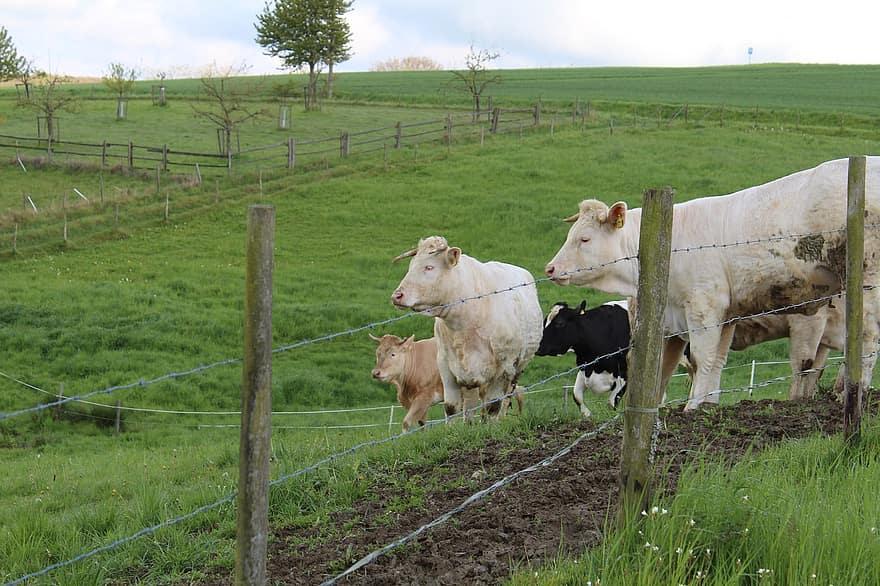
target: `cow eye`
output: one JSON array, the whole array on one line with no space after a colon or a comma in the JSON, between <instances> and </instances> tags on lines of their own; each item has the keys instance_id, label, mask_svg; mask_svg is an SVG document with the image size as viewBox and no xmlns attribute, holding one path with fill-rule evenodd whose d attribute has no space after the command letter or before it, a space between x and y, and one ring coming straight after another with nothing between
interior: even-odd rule
<instances>
[{"instance_id":1,"label":"cow eye","mask_svg":"<svg viewBox=\"0 0 880 586\"><path fill-rule=\"evenodd\" d=\"M426 265L424 268L425 271L430 271L434 269L434 266L430 265Z\"/></svg>"},{"instance_id":2,"label":"cow eye","mask_svg":"<svg viewBox=\"0 0 880 586\"><path fill-rule=\"evenodd\" d=\"M589 243L591 239L588 237L583 237L580 239L582 243Z\"/></svg>"},{"instance_id":3,"label":"cow eye","mask_svg":"<svg viewBox=\"0 0 880 586\"><path fill-rule=\"evenodd\" d=\"M390 357L392 358L396 357L396 353L391 353Z\"/></svg>"}]
</instances>

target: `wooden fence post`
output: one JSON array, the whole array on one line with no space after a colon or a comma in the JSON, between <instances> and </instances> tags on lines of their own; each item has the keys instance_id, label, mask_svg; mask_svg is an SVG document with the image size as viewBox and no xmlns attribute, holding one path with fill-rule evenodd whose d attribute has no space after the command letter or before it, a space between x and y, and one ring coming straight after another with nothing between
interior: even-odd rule
<instances>
[{"instance_id":1,"label":"wooden fence post","mask_svg":"<svg viewBox=\"0 0 880 586\"><path fill-rule=\"evenodd\" d=\"M494 134L497 133L498 126L500 117L501 111L500 107L497 107L492 110L492 118L491 123L490 132Z\"/></svg>"},{"instance_id":2,"label":"wooden fence post","mask_svg":"<svg viewBox=\"0 0 880 586\"><path fill-rule=\"evenodd\" d=\"M688 110L689 108L687 102L684 106L684 123L686 127L688 124L688 114L689 114Z\"/></svg>"},{"instance_id":3,"label":"wooden fence post","mask_svg":"<svg viewBox=\"0 0 880 586\"><path fill-rule=\"evenodd\" d=\"M117 399L116 403L115 416L115 434L118 435L121 429L121 401Z\"/></svg>"},{"instance_id":4,"label":"wooden fence post","mask_svg":"<svg viewBox=\"0 0 880 586\"><path fill-rule=\"evenodd\" d=\"M162 163L163 171L168 172L168 148L167 144L163 144L162 151Z\"/></svg>"},{"instance_id":5,"label":"wooden fence post","mask_svg":"<svg viewBox=\"0 0 880 586\"><path fill-rule=\"evenodd\" d=\"M401 146L402 132L402 126L400 121L397 121L395 128L395 144L394 148L398 150Z\"/></svg>"},{"instance_id":6,"label":"wooden fence post","mask_svg":"<svg viewBox=\"0 0 880 586\"><path fill-rule=\"evenodd\" d=\"M63 210L63 240L66 244L68 241L68 218L66 202L67 197L64 193L62 202Z\"/></svg>"},{"instance_id":7,"label":"wooden fence post","mask_svg":"<svg viewBox=\"0 0 880 586\"><path fill-rule=\"evenodd\" d=\"M295 168L296 150L296 145L294 137L288 137L288 149L287 168L291 170Z\"/></svg>"},{"instance_id":8,"label":"wooden fence post","mask_svg":"<svg viewBox=\"0 0 880 586\"><path fill-rule=\"evenodd\" d=\"M164 221L166 224L169 222L170 208L170 197L169 192L166 188L165 195L164 217Z\"/></svg>"},{"instance_id":9,"label":"wooden fence post","mask_svg":"<svg viewBox=\"0 0 880 586\"><path fill-rule=\"evenodd\" d=\"M17 254L17 247L18 227L18 223L14 223L14 229L12 241L12 251L14 255Z\"/></svg>"},{"instance_id":10,"label":"wooden fence post","mask_svg":"<svg viewBox=\"0 0 880 586\"><path fill-rule=\"evenodd\" d=\"M133 152L134 148L133 144L131 140L129 140L128 145L128 163L129 169L133 169L134 167L134 159Z\"/></svg>"},{"instance_id":11,"label":"wooden fence post","mask_svg":"<svg viewBox=\"0 0 880 586\"><path fill-rule=\"evenodd\" d=\"M541 121L541 105L540 101L535 104L533 112L533 125L538 126Z\"/></svg>"},{"instance_id":12,"label":"wooden fence post","mask_svg":"<svg viewBox=\"0 0 880 586\"><path fill-rule=\"evenodd\" d=\"M623 444L621 449L620 482L621 496L618 520L623 524L638 516L650 499L658 406L661 398L661 354L664 343L663 328L663 316L667 299L669 262L670 258L673 210L673 190L667 187L660 191L651 188L645 192L641 218L640 237L639 258L638 299L629 358L629 377L625 399Z\"/></svg>"},{"instance_id":13,"label":"wooden fence post","mask_svg":"<svg viewBox=\"0 0 880 586\"><path fill-rule=\"evenodd\" d=\"M239 486L236 500L237 508L237 532L235 578L235 585L264 586L267 582L266 564L267 560L268 525L269 469L271 425L272 317L273 249L274 245L275 208L267 205L251 205L248 211L244 330L244 349L242 375Z\"/></svg>"},{"instance_id":14,"label":"wooden fence post","mask_svg":"<svg viewBox=\"0 0 880 586\"><path fill-rule=\"evenodd\" d=\"M864 228L866 172L866 156L849 157L847 201L846 289L845 389L844 404L844 438L851 444L858 442L860 434L861 406L863 393L862 376L862 365L863 298Z\"/></svg>"},{"instance_id":15,"label":"wooden fence post","mask_svg":"<svg viewBox=\"0 0 880 586\"><path fill-rule=\"evenodd\" d=\"M107 145L107 143L105 139L102 143L101 165L102 169L106 167Z\"/></svg>"},{"instance_id":16,"label":"wooden fence post","mask_svg":"<svg viewBox=\"0 0 880 586\"><path fill-rule=\"evenodd\" d=\"M347 131L340 134L340 157L344 158L348 156L350 151L350 135Z\"/></svg>"}]
</instances>

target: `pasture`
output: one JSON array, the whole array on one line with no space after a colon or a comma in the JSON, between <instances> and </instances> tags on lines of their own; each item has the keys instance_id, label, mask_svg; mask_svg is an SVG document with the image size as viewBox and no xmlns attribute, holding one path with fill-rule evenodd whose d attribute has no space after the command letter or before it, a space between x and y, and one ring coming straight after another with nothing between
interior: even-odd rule
<instances>
[{"instance_id":1,"label":"pasture","mask_svg":"<svg viewBox=\"0 0 880 586\"><path fill-rule=\"evenodd\" d=\"M399 316L387 299L406 269L389 260L424 236L440 233L478 259L498 259L520 265L538 276L566 234L562 221L588 195L638 206L643 188L674 185L678 201L737 190L834 158L880 150L880 137L868 127L855 135L709 126L697 128L560 129L554 135L496 136L482 147L475 143L395 153L386 167L378 160L347 163L333 172L317 170L266 176L262 199L249 178L222 179L220 202L162 224L141 224L117 237L0 261L0 346L3 350L0 407L4 411L26 408L60 391L76 395L240 356L246 203L272 203L277 211L274 338L276 347ZM4 476L0 484L0 577L7 581L188 512L235 491L238 429L205 425L235 425L236 416L126 412L120 436L104 425L111 411L79 404L54 418L47 413L0 422ZM485 426L442 426L364 451L273 488L270 525L314 546L339 536L338 512L376 501L375 485L403 486L380 522L392 526L396 515L423 508L427 493L409 472L436 468L458 453L479 451L488 442L500 451L539 446L549 428L576 429L576 408L562 403L558 380L528 398L526 415ZM45 583L182 583L228 576L234 532L234 510L228 502L187 521L50 574ZM369 379L374 344L362 332L277 353L273 373L273 404L276 411L389 406L394 391ZM275 416L272 477L280 477L360 442L388 437L388 411ZM141 408L198 412L238 410L239 370L236 363L94 399L98 402ZM109 102L96 102L83 111L82 132L159 132L158 127L191 127L184 106L172 105L173 122L154 120L152 107L132 108L130 121L115 127ZM426 110L345 106L352 120L339 121L332 108L300 117L314 122L316 132L406 116L422 119ZM0 181L18 191L33 181L46 190L61 190L79 180L77 172L54 169L23 173L11 165L0 168ZM787 359L787 343L777 341L730 357L729 366ZM545 282L537 289L545 310L557 300L600 302L606 298L586 290L562 289ZM573 365L571 358L535 358L522 383L532 384ZM430 320L414 315L374 332L430 336ZM432 489L471 491L479 482L463 475L437 479ZM731 368L721 381L726 389L747 386L749 368ZM780 397L788 388L785 381L756 390L756 397ZM789 373L784 364L760 367L758 381ZM609 419L611 412L599 397L589 405L598 421ZM19 207L21 195L2 189L4 207ZM212 137L203 130L180 136L207 145ZM380 425L353 429L284 429L337 425ZM138 186L137 179L113 177L114 186ZM559 569L577 577L572 562L560 562ZM678 381L670 396L680 399L686 391ZM333 570L345 569L349 558L332 562ZM723 402L737 401L746 393L732 393Z\"/></svg>"}]
</instances>

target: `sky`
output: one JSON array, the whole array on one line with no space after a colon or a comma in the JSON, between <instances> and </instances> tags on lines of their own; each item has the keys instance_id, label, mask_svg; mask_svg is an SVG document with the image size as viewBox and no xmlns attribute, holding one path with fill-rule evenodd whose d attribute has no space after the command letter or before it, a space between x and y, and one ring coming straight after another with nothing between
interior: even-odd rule
<instances>
[{"instance_id":1,"label":"sky","mask_svg":"<svg viewBox=\"0 0 880 586\"><path fill-rule=\"evenodd\" d=\"M494 65L500 68L626 66L691 66L747 64L752 47L751 62L856 63L880 64L880 1L855 0L845 3L799 1L747 0L719 3L708 0L628 0L624 1L562 0L355 0L348 17L352 31L353 58L337 67L339 71L367 71L378 63L394 57L427 56L447 69L462 68L470 46L499 53ZM0 0L0 26L6 26L20 55L35 59L37 67L66 75L99 76L106 73L108 64L115 61L140 70L145 79L162 72L173 78L199 75L207 66L246 67L252 74L280 73L280 62L263 54L255 39L254 23L266 0Z\"/></svg>"}]
</instances>

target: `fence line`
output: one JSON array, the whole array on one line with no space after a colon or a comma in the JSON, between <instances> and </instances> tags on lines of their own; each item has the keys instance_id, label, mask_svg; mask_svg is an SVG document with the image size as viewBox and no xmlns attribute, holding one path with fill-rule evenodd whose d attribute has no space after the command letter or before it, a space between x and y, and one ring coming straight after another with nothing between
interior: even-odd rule
<instances>
[{"instance_id":1,"label":"fence line","mask_svg":"<svg viewBox=\"0 0 880 586\"><path fill-rule=\"evenodd\" d=\"M447 303L389 318L310 339L304 339L294 343L278 347L272 350L273 354L285 352L309 345L357 333L393 323L421 314L426 314L451 308L469 302L512 291L524 287L552 280L549 276L504 288L463 298ZM172 372L155 378L93 391L81 395L64 398L50 403L10 412L0 413L0 421L21 415L37 412L72 401L85 399L100 394L109 394L115 391L147 386L170 379L178 378L198 373L220 366L241 362L242 358L230 358L181 372ZM814 299L744 316L738 316L718 323L690 330L682 330L665 336L666 338L677 337L696 331L703 331L748 319L775 314L830 300L840 296L841 292ZM637 255L623 257L597 265L575 269L561 274L568 275L579 272L592 271L621 262L637 259ZM797 234L789 237L801 238L811 234ZM874 289L875 285L865 285L864 290ZM746 244L742 242L729 244L733 246ZM773 237L775 239L787 237L782 235Z\"/></svg>"},{"instance_id":2,"label":"fence line","mask_svg":"<svg viewBox=\"0 0 880 586\"><path fill-rule=\"evenodd\" d=\"M67 560L53 564L4 584L3 586L17 586L31 579L46 575L51 572L121 546L162 529L193 518L204 512L209 511L234 500L236 495L232 492L218 500L200 507L190 512L142 529L131 535L85 552ZM416 428L383 438L362 442L344 450L327 456L309 466L281 476L269 482L270 486L277 486L297 477L313 472L323 466L363 449L393 442L403 437L443 423L446 419L427 421L425 426ZM558 372L526 387L524 392L538 392L532 389L573 372L584 366L588 366L622 351L629 351L629 347L599 357L589 363ZM787 379L794 375L785 375L750 385L757 388ZM513 391L503 396L471 408L471 411L476 411L491 403L513 395ZM720 389L711 394L742 392L748 388ZM687 400L679 399L665 403L667 407ZM876 351L861 357L866 358L876 355ZM615 421L619 416L606 422ZM455 416L464 416L463 412Z\"/></svg>"}]
</instances>

